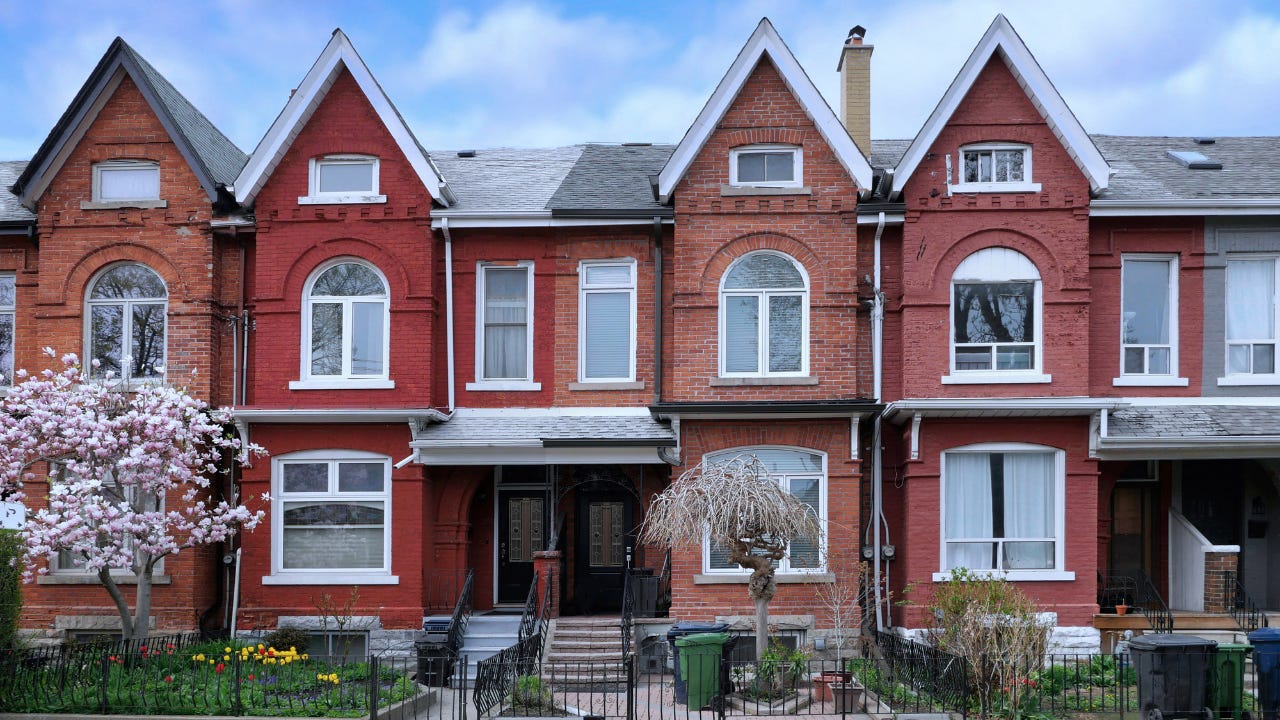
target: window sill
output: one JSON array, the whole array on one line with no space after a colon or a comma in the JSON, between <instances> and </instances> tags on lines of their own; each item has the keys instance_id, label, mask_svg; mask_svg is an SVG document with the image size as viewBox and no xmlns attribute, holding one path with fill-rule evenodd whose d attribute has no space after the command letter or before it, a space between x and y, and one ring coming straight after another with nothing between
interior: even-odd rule
<instances>
[{"instance_id":1,"label":"window sill","mask_svg":"<svg viewBox=\"0 0 1280 720\"><path fill-rule=\"evenodd\" d=\"M723 197L768 196L803 195L812 195L812 188L802 186L758 186L736 185L721 185L720 194Z\"/></svg>"},{"instance_id":2,"label":"window sill","mask_svg":"<svg viewBox=\"0 0 1280 720\"><path fill-rule=\"evenodd\" d=\"M486 381L466 383L465 387L466 391L541 391L542 387L540 382L513 380L507 380L505 381Z\"/></svg>"},{"instance_id":3,"label":"window sill","mask_svg":"<svg viewBox=\"0 0 1280 720\"><path fill-rule=\"evenodd\" d=\"M1267 386L1280 385L1280 374L1240 374L1217 378L1217 386Z\"/></svg>"},{"instance_id":4,"label":"window sill","mask_svg":"<svg viewBox=\"0 0 1280 720\"><path fill-rule=\"evenodd\" d=\"M1051 581L1072 581L1076 580L1076 574L1072 571L1044 570L1026 570L986 571L981 570L977 571L970 571L970 576L976 579L1000 579L1018 582ZM932 578L934 582L946 582L952 579L950 572L933 573Z\"/></svg>"},{"instance_id":5,"label":"window sill","mask_svg":"<svg viewBox=\"0 0 1280 720\"><path fill-rule=\"evenodd\" d=\"M1023 384L1048 383L1052 381L1052 376L1047 374L1020 372L965 372L941 376L941 383L945 385L978 384Z\"/></svg>"},{"instance_id":6,"label":"window sill","mask_svg":"<svg viewBox=\"0 0 1280 720\"><path fill-rule=\"evenodd\" d=\"M129 200L127 201L82 201L80 205L80 209L85 210L93 210L116 209L139 208L145 209L156 208L168 208L167 200Z\"/></svg>"},{"instance_id":7,"label":"window sill","mask_svg":"<svg viewBox=\"0 0 1280 720\"><path fill-rule=\"evenodd\" d=\"M347 195L309 196L300 196L297 204L304 205L362 204L383 204L387 202L387 196L372 194L351 194Z\"/></svg>"},{"instance_id":8,"label":"window sill","mask_svg":"<svg viewBox=\"0 0 1280 720\"><path fill-rule=\"evenodd\" d=\"M309 573L305 572L291 573L285 573L263 576L261 579L262 585L399 585L399 576L381 573L366 574L358 572L335 571L331 573Z\"/></svg>"},{"instance_id":9,"label":"window sill","mask_svg":"<svg viewBox=\"0 0 1280 720\"><path fill-rule=\"evenodd\" d=\"M1030 192L1041 192L1041 183L1024 183L965 183L950 185L951 193L1007 193Z\"/></svg>"},{"instance_id":10,"label":"window sill","mask_svg":"<svg viewBox=\"0 0 1280 720\"><path fill-rule=\"evenodd\" d=\"M643 390L645 386L644 381L585 381L583 382L572 382L568 384L568 391L612 391L635 390Z\"/></svg>"},{"instance_id":11,"label":"window sill","mask_svg":"<svg viewBox=\"0 0 1280 720\"><path fill-rule=\"evenodd\" d=\"M1130 375L1113 378L1113 386L1122 387L1185 387L1189 386L1189 378L1182 378L1166 375L1145 376L1141 375Z\"/></svg>"},{"instance_id":12,"label":"window sill","mask_svg":"<svg viewBox=\"0 0 1280 720\"><path fill-rule=\"evenodd\" d=\"M768 376L764 377L714 377L709 380L709 386L716 387L763 386L811 386L819 384L819 378L811 376Z\"/></svg>"},{"instance_id":13,"label":"window sill","mask_svg":"<svg viewBox=\"0 0 1280 720\"><path fill-rule=\"evenodd\" d=\"M55 573L36 577L36 585L102 585L96 574L78 573ZM137 585L137 579L134 574L113 574L113 579L117 585ZM152 585L171 585L171 578L167 575L154 575L152 579Z\"/></svg>"},{"instance_id":14,"label":"window sill","mask_svg":"<svg viewBox=\"0 0 1280 720\"><path fill-rule=\"evenodd\" d=\"M338 390L349 389L356 390L379 389L394 389L395 381L384 379L347 379L345 380L306 380L290 381L289 390Z\"/></svg>"},{"instance_id":15,"label":"window sill","mask_svg":"<svg viewBox=\"0 0 1280 720\"><path fill-rule=\"evenodd\" d=\"M747 584L751 575L744 570L742 573L714 573L694 574L693 579L694 585L731 584ZM774 575L777 584L808 584L829 583L834 581L834 575L830 573L785 573L779 572Z\"/></svg>"}]
</instances>

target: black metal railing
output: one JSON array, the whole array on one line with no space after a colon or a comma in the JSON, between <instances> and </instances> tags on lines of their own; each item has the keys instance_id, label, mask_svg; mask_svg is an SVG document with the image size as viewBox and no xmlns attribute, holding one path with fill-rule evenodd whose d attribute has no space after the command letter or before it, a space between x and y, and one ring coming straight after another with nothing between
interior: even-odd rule
<instances>
[{"instance_id":1,"label":"black metal railing","mask_svg":"<svg viewBox=\"0 0 1280 720\"><path fill-rule=\"evenodd\" d=\"M1268 619L1263 609L1247 592L1239 580L1237 573L1233 571L1224 571L1224 582L1227 595L1229 612L1240 628L1249 632L1268 626Z\"/></svg>"},{"instance_id":2,"label":"black metal railing","mask_svg":"<svg viewBox=\"0 0 1280 720\"><path fill-rule=\"evenodd\" d=\"M539 634L532 634L513 645L477 663L475 680L472 691L472 700L478 716L483 716L496 706L500 705L507 696L519 690L518 683L524 678L537 676L540 668L543 636Z\"/></svg>"},{"instance_id":3,"label":"black metal railing","mask_svg":"<svg viewBox=\"0 0 1280 720\"><path fill-rule=\"evenodd\" d=\"M620 628L623 657L630 656L633 634L635 605L631 578L632 574L632 562L630 548L628 548L622 588Z\"/></svg>"},{"instance_id":4,"label":"black metal railing","mask_svg":"<svg viewBox=\"0 0 1280 720\"><path fill-rule=\"evenodd\" d=\"M431 581L425 591L424 615L448 615L455 609L458 599L471 579L474 571L470 568L452 569L445 569L433 568L431 572Z\"/></svg>"},{"instance_id":5,"label":"black metal railing","mask_svg":"<svg viewBox=\"0 0 1280 720\"><path fill-rule=\"evenodd\" d=\"M533 634L536 625L538 621L537 609L539 581L539 573L535 571L529 588L518 628L518 638L521 642Z\"/></svg>"},{"instance_id":6,"label":"black metal railing","mask_svg":"<svg viewBox=\"0 0 1280 720\"><path fill-rule=\"evenodd\" d=\"M1114 612L1118 606L1127 606L1136 612L1142 614L1154 632L1167 633L1172 631L1174 623L1173 615L1148 574L1139 568L1120 571L1109 571L1099 570L1098 575L1098 603L1102 612Z\"/></svg>"},{"instance_id":7,"label":"black metal railing","mask_svg":"<svg viewBox=\"0 0 1280 720\"><path fill-rule=\"evenodd\" d=\"M1144 572L1140 572L1140 594L1136 606L1146 618L1155 633L1172 633L1174 625L1174 617L1167 604L1156 588L1149 575Z\"/></svg>"},{"instance_id":8,"label":"black metal railing","mask_svg":"<svg viewBox=\"0 0 1280 720\"><path fill-rule=\"evenodd\" d=\"M473 609L474 570L469 570L457 597L447 631L447 641L450 651L455 652L461 647Z\"/></svg>"}]
</instances>

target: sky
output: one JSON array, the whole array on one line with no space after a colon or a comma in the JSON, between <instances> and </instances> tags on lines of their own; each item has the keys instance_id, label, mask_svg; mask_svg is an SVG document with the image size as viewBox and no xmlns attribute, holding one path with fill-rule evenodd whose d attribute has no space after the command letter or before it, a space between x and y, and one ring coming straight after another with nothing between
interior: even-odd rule
<instances>
[{"instance_id":1,"label":"sky","mask_svg":"<svg viewBox=\"0 0 1280 720\"><path fill-rule=\"evenodd\" d=\"M342 28L427 149L557 146L584 142L678 142L762 16L768 16L830 104L838 104L836 61L849 28L861 23L875 48L872 60L872 133L875 138L913 138L997 12L1008 17L1089 133L1160 135L1280 135L1280 0L1195 1L1179 0L903 0L882 3L857 0L599 0L595 2L408 0L388 3L272 0L62 1L0 0L0 160L30 158L115 36L122 36L246 152L251 152L337 27Z\"/></svg>"}]
</instances>

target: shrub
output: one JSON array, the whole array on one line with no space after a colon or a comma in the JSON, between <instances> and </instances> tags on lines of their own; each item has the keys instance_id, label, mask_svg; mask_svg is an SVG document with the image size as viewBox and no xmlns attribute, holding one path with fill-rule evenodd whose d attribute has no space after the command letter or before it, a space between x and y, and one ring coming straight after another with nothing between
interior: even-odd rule
<instances>
[{"instance_id":1,"label":"shrub","mask_svg":"<svg viewBox=\"0 0 1280 720\"><path fill-rule=\"evenodd\" d=\"M522 675L516 679L515 687L512 692L512 701L513 705L529 708L552 708L553 704L550 689L545 686L540 677L531 675Z\"/></svg>"},{"instance_id":2,"label":"shrub","mask_svg":"<svg viewBox=\"0 0 1280 720\"><path fill-rule=\"evenodd\" d=\"M19 618L22 603L21 580L22 567L21 560L26 547L21 536L17 531L0 531L0 648L9 648L15 644Z\"/></svg>"},{"instance_id":3,"label":"shrub","mask_svg":"<svg viewBox=\"0 0 1280 720\"><path fill-rule=\"evenodd\" d=\"M261 642L268 647L280 650L287 650L294 647L300 652L307 652L311 638L311 634L305 630L297 628L282 628L267 634Z\"/></svg>"}]
</instances>

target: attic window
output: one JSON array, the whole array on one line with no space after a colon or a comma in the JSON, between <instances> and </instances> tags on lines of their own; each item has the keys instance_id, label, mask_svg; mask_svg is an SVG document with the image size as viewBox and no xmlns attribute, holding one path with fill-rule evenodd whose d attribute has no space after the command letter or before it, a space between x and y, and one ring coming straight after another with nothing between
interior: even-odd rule
<instances>
[{"instance_id":1,"label":"attic window","mask_svg":"<svg viewBox=\"0 0 1280 720\"><path fill-rule=\"evenodd\" d=\"M735 186L764 187L798 187L802 185L802 153L799 147L787 145L753 145L732 149L730 153L730 185Z\"/></svg>"},{"instance_id":2,"label":"attic window","mask_svg":"<svg viewBox=\"0 0 1280 720\"><path fill-rule=\"evenodd\" d=\"M951 189L960 192L1035 192L1040 190L1040 184L1032 182L1032 151L1029 145L986 143L961 147L959 154L960 166L958 182Z\"/></svg>"},{"instance_id":3,"label":"attic window","mask_svg":"<svg viewBox=\"0 0 1280 720\"><path fill-rule=\"evenodd\" d=\"M138 206L155 207L160 201L160 171L157 163L146 161L124 161L118 160L94 164L92 170L92 203L85 204L87 208L102 207Z\"/></svg>"},{"instance_id":4,"label":"attic window","mask_svg":"<svg viewBox=\"0 0 1280 720\"><path fill-rule=\"evenodd\" d=\"M1222 169L1223 167L1221 163L1212 160L1200 152L1194 151L1183 151L1167 150L1167 155L1188 169Z\"/></svg>"},{"instance_id":5,"label":"attic window","mask_svg":"<svg viewBox=\"0 0 1280 720\"><path fill-rule=\"evenodd\" d=\"M309 169L309 195L298 198L300 204L337 204L386 203L386 196L379 194L379 179L380 163L378 157L361 155L330 155L311 159Z\"/></svg>"}]
</instances>

